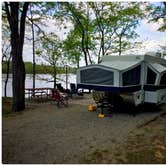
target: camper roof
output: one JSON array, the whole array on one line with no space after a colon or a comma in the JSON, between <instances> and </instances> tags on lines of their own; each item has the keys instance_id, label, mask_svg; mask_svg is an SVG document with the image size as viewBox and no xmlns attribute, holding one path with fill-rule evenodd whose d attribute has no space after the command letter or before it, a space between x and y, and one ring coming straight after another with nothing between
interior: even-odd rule
<instances>
[{"instance_id":1,"label":"camper roof","mask_svg":"<svg viewBox=\"0 0 166 166\"><path fill-rule=\"evenodd\" d=\"M112 65L112 63L116 63L118 64L119 62L119 65L123 65L122 64L128 66L129 63L133 63L134 65L134 61L136 63L138 63L142 61L148 62L151 63L155 63L160 64L166 66L166 60L164 58L160 58L158 57L145 54L146 55L133 55L117 56L103 56L101 64L104 64L102 65L106 64L106 66L113 66ZM109 64L110 62L110 65Z\"/></svg>"},{"instance_id":2,"label":"camper roof","mask_svg":"<svg viewBox=\"0 0 166 166\"><path fill-rule=\"evenodd\" d=\"M101 66L102 65L113 68L113 69L120 70L120 71L123 70L127 69L136 65L139 64L140 61L123 61L117 60L115 61L107 61L101 62Z\"/></svg>"},{"instance_id":3,"label":"camper roof","mask_svg":"<svg viewBox=\"0 0 166 166\"><path fill-rule=\"evenodd\" d=\"M156 71L160 73L166 71L166 67L157 63L149 63Z\"/></svg>"}]
</instances>

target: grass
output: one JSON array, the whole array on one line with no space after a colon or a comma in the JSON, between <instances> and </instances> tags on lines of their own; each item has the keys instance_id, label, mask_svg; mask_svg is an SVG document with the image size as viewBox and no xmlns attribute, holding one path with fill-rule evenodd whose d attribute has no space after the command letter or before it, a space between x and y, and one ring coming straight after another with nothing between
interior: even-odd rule
<instances>
[{"instance_id":1,"label":"grass","mask_svg":"<svg viewBox=\"0 0 166 166\"><path fill-rule=\"evenodd\" d=\"M12 98L10 97L2 97L2 116L6 116L12 113L13 113L12 108Z\"/></svg>"},{"instance_id":2,"label":"grass","mask_svg":"<svg viewBox=\"0 0 166 166\"><path fill-rule=\"evenodd\" d=\"M131 132L128 136L128 139L122 145L114 147L115 148L109 149L105 149L108 151L103 151L103 150L99 148L93 151L87 155L83 158L82 159L81 163L92 164L106 164L104 163L111 164L165 164L166 162L166 128L165 130L166 122L166 116L163 116L150 123L149 124Z\"/></svg>"},{"instance_id":3,"label":"grass","mask_svg":"<svg viewBox=\"0 0 166 166\"><path fill-rule=\"evenodd\" d=\"M6 117L19 115L23 113L22 111L18 112L14 112L12 109L12 97L2 97L2 117Z\"/></svg>"},{"instance_id":4,"label":"grass","mask_svg":"<svg viewBox=\"0 0 166 166\"><path fill-rule=\"evenodd\" d=\"M166 145L164 143L166 138L160 137L156 140L158 140L157 143L152 142L154 141L152 136L153 139L151 140L150 138L149 142L150 143L146 145L144 142L144 144L137 142L135 142L135 146L136 147L132 146L133 147L132 151L131 148L129 152L129 150L127 150L126 155L126 159L127 159L125 163L136 164L162 164L166 163L166 155L165 157L166 151ZM143 141L144 141L144 139L140 140ZM130 144L129 146L131 146Z\"/></svg>"},{"instance_id":5,"label":"grass","mask_svg":"<svg viewBox=\"0 0 166 166\"><path fill-rule=\"evenodd\" d=\"M126 149L126 153L125 155L126 159L125 163L128 164L165 164L166 162L166 137L166 132L165 128L166 122L166 116L160 118L147 126L140 129L134 133L133 132L131 138L130 136L124 148ZM142 134L137 134L140 133L140 130Z\"/></svg>"},{"instance_id":6,"label":"grass","mask_svg":"<svg viewBox=\"0 0 166 166\"><path fill-rule=\"evenodd\" d=\"M93 152L86 156L81 159L80 162L82 164L100 164L98 163L107 164L103 162L106 161L105 158L106 160L105 155L106 157L109 152L107 149L95 149Z\"/></svg>"},{"instance_id":7,"label":"grass","mask_svg":"<svg viewBox=\"0 0 166 166\"><path fill-rule=\"evenodd\" d=\"M3 117L7 117L11 115L15 115L15 113L12 109L12 98L10 97L2 97L2 115Z\"/></svg>"}]
</instances>

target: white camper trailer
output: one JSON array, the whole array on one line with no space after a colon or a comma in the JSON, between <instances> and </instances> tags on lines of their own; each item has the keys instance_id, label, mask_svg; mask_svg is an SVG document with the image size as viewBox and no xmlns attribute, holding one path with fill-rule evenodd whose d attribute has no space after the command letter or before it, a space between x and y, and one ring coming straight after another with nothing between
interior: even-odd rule
<instances>
[{"instance_id":1,"label":"white camper trailer","mask_svg":"<svg viewBox=\"0 0 166 166\"><path fill-rule=\"evenodd\" d=\"M111 92L116 94L130 96L136 106L143 103L153 103L158 104L162 103L166 101L166 61L165 59L147 54L141 55L136 56L132 55L126 56L104 56L100 64L85 66L87 67L81 67L77 72L77 88L90 89L100 91Z\"/></svg>"}]
</instances>

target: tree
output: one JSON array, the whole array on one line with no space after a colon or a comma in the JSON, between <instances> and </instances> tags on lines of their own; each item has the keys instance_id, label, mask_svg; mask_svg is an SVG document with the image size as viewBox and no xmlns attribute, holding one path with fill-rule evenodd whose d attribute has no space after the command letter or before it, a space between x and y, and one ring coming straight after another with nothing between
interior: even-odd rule
<instances>
[{"instance_id":1,"label":"tree","mask_svg":"<svg viewBox=\"0 0 166 166\"><path fill-rule=\"evenodd\" d=\"M5 81L4 92L4 96L7 97L7 87L9 76L10 65L11 59L11 55L8 51L7 53L7 49L4 53L3 51L3 47L2 49L3 59L2 63L3 61L3 64L6 64L6 76Z\"/></svg>"},{"instance_id":2,"label":"tree","mask_svg":"<svg viewBox=\"0 0 166 166\"><path fill-rule=\"evenodd\" d=\"M81 47L82 51L81 51L84 57L85 63L87 65L92 63L91 57L89 51L91 43L90 44L89 35L90 27L89 29L90 22L89 15L90 15L88 10L87 3L81 3L83 2L78 3L70 2L60 2L58 8L58 9L54 16L63 22L67 20L68 21L70 20L72 23L74 27L74 29L77 29L77 34L79 31L79 37L81 40Z\"/></svg>"},{"instance_id":3,"label":"tree","mask_svg":"<svg viewBox=\"0 0 166 166\"><path fill-rule=\"evenodd\" d=\"M4 92L4 96L7 97L7 87L9 76L10 65L11 59L10 49L10 45L3 45L2 48L2 63L6 65L6 76L5 81Z\"/></svg>"},{"instance_id":4,"label":"tree","mask_svg":"<svg viewBox=\"0 0 166 166\"><path fill-rule=\"evenodd\" d=\"M165 31L166 29L166 2L158 2L157 4L153 4L153 3L147 6L146 10L148 11L149 15L148 15L150 19L149 18L149 22L158 22L160 20L162 21L162 25L159 27L158 31Z\"/></svg>"},{"instance_id":5,"label":"tree","mask_svg":"<svg viewBox=\"0 0 166 166\"><path fill-rule=\"evenodd\" d=\"M41 43L40 47L36 52L36 54L43 58L47 63L53 67L53 73L52 73L54 81L54 88L56 88L57 72L58 69L56 68L60 65L58 64L62 64L63 60L62 55L62 44L59 39L58 36L52 33L51 33L49 34L48 34L44 36L42 36L40 41Z\"/></svg>"},{"instance_id":6,"label":"tree","mask_svg":"<svg viewBox=\"0 0 166 166\"><path fill-rule=\"evenodd\" d=\"M100 58L105 55L108 48L106 48L106 37L109 36L109 43L111 38L111 37L114 33L109 25L110 23L109 15L110 13L110 5L111 7L113 3L111 2L93 2L89 3L95 16L95 18L93 22L95 27L95 35L94 39L100 40L99 41L95 43L99 43L99 45L96 44L94 45L100 48L94 50L98 50L98 63L100 62Z\"/></svg>"},{"instance_id":7,"label":"tree","mask_svg":"<svg viewBox=\"0 0 166 166\"><path fill-rule=\"evenodd\" d=\"M166 31L166 2L161 2L156 5L152 4L148 5L146 9L149 13L149 18L150 16L149 22L159 22L157 21L162 20L162 25L158 28L158 32L159 31L163 32ZM161 47L161 51L163 55L164 58L166 55L166 46L159 46Z\"/></svg>"},{"instance_id":8,"label":"tree","mask_svg":"<svg viewBox=\"0 0 166 166\"><path fill-rule=\"evenodd\" d=\"M5 10L6 12L9 25L11 34L10 33L11 42L11 46L12 66L12 76L13 80L12 84L13 88L13 110L16 111L21 111L25 109L25 68L22 55L24 42L25 28L25 21L29 4L29 2L20 3L18 2L5 2Z\"/></svg>"},{"instance_id":9,"label":"tree","mask_svg":"<svg viewBox=\"0 0 166 166\"><path fill-rule=\"evenodd\" d=\"M166 56L166 46L160 46L161 50L162 55L163 53L163 58L165 58Z\"/></svg>"},{"instance_id":10,"label":"tree","mask_svg":"<svg viewBox=\"0 0 166 166\"><path fill-rule=\"evenodd\" d=\"M116 33L115 39L113 43L112 52L118 52L118 53L120 56L122 52L127 50L134 46L134 44L131 44L131 39L134 39L138 37L138 35L135 31L136 27L138 26L139 22L144 16L144 15L140 9L138 3L131 3L126 6L122 5L118 5L117 14L117 16L114 27L115 35Z\"/></svg>"},{"instance_id":11,"label":"tree","mask_svg":"<svg viewBox=\"0 0 166 166\"><path fill-rule=\"evenodd\" d=\"M9 23L8 25L6 15L3 10L2 18L3 22L2 20L2 63L5 64L6 68L6 72L5 70L6 76L5 81L4 92L4 96L7 97L7 85L9 76L9 72L10 66L11 56L10 51L11 53L10 40L9 27Z\"/></svg>"},{"instance_id":12,"label":"tree","mask_svg":"<svg viewBox=\"0 0 166 166\"><path fill-rule=\"evenodd\" d=\"M35 89L35 81L36 69L35 52L35 42L37 41L35 41L37 37L36 38L36 33L38 37L41 34L45 34L43 30L40 27L41 24L44 24L40 22L42 22L43 17L44 18L41 8L42 8L44 4L35 3L31 3L30 5L29 12L29 16L27 16L27 22L26 20L27 25L29 25L31 29L32 34L32 38L27 37L25 38L32 41L32 46L33 62L33 69L32 67L33 73L32 71L33 75L33 89ZM38 8L40 8L41 11L40 12Z\"/></svg>"},{"instance_id":13,"label":"tree","mask_svg":"<svg viewBox=\"0 0 166 166\"><path fill-rule=\"evenodd\" d=\"M77 65L77 67L78 69L80 65L79 62L80 64L81 54L81 41L80 36L78 32L74 32L77 30L75 28L72 32L71 30L70 32L67 36L66 40L64 41L63 42L63 49L65 56L69 62L73 62L72 63Z\"/></svg>"},{"instance_id":14,"label":"tree","mask_svg":"<svg viewBox=\"0 0 166 166\"><path fill-rule=\"evenodd\" d=\"M81 39L81 44L82 52L84 56L85 62L86 65L93 63L92 59L93 55L97 57L97 62L100 62L102 56L106 55L110 52L118 52L120 56L122 52L129 48L131 43L131 39L137 37L135 30L139 23L139 22L143 15L142 11L139 7L139 3L135 3L103 2L84 2L72 3L66 2L68 3L60 3L59 12L56 13L62 21L67 20L71 20L74 26L74 29L72 33L79 33L80 35L75 34L80 41Z\"/></svg>"},{"instance_id":15,"label":"tree","mask_svg":"<svg viewBox=\"0 0 166 166\"><path fill-rule=\"evenodd\" d=\"M94 38L98 44L95 46L99 48L98 57L98 61L99 63L101 57L111 52L118 52L121 56L121 52L128 48L130 44L129 40L135 38L137 35L135 31L136 28L139 23L139 20L142 18L143 14L139 7L139 3L108 2L91 2L90 5L92 9L95 16L94 22L95 26L96 36L95 34Z\"/></svg>"},{"instance_id":16,"label":"tree","mask_svg":"<svg viewBox=\"0 0 166 166\"><path fill-rule=\"evenodd\" d=\"M31 17L30 15L31 19L30 17L31 24L32 36L32 45L33 51L32 49L33 55L33 89L35 89L35 69L36 65L35 60L35 38L34 23L33 16L32 7L32 3L30 6L30 13Z\"/></svg>"}]
</instances>

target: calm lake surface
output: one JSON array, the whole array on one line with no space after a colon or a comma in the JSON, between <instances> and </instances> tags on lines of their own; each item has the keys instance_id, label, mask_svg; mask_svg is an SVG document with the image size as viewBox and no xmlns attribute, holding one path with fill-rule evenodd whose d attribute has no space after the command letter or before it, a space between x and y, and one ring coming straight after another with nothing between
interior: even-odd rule
<instances>
[{"instance_id":1,"label":"calm lake surface","mask_svg":"<svg viewBox=\"0 0 166 166\"><path fill-rule=\"evenodd\" d=\"M41 88L48 87L53 88L52 76L48 74L37 74L36 77L35 87L37 88ZM33 75L31 74L26 74L25 87L26 88L32 88L33 86ZM7 95L8 97L12 97L12 76L10 73L7 87ZM58 74L57 77L58 78L60 79L56 82L58 83L61 83L64 88L66 88L66 74ZM76 83L76 75L74 74L68 74L68 84L67 86L70 90L70 83ZM2 74L2 96L4 96L4 83L6 76L6 74Z\"/></svg>"}]
</instances>

